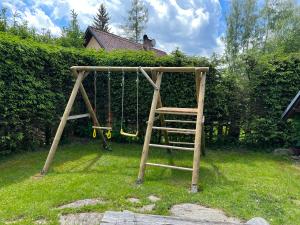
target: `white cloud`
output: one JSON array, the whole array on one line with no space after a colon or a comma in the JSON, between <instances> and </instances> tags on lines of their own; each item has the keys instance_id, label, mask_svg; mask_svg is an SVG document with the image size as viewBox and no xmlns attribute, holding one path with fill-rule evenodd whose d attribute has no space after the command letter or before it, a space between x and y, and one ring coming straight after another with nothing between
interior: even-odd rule
<instances>
[{"instance_id":1,"label":"white cloud","mask_svg":"<svg viewBox=\"0 0 300 225\"><path fill-rule=\"evenodd\" d=\"M221 10L221 6L218 0L144 0L149 10L149 21L147 25L146 32L150 38L155 38L157 43L157 47L169 52L178 47L186 53L194 55L211 55L214 51L219 52L224 51L224 44L220 38ZM58 26L65 26L70 17L70 10L74 9L78 15L78 19L82 30L85 30L87 26L92 24L93 16L95 15L100 4L104 3L111 18L110 23L112 32L119 35L123 33L119 26L125 23L124 18L127 18L127 10L129 9L131 1L111 0L32 0L31 5L25 5L24 1L20 0L3 0L5 4L11 8L15 8L22 9L23 14L28 20L30 25L34 26L41 30L44 27L50 29L53 34L58 34L61 32Z\"/></svg>"},{"instance_id":2,"label":"white cloud","mask_svg":"<svg viewBox=\"0 0 300 225\"><path fill-rule=\"evenodd\" d=\"M221 14L221 7L219 1L215 0L208 0L204 1L200 0L189 0L183 1L167 0L146 0L149 4L149 21L147 29L149 35L157 40L158 46L162 47L169 52L178 46L185 52L189 54L202 55L210 56L214 51L222 51L222 45L221 40L218 34ZM160 18L161 8L162 4L166 9L163 11L168 13Z\"/></svg>"},{"instance_id":3,"label":"white cloud","mask_svg":"<svg viewBox=\"0 0 300 225\"><path fill-rule=\"evenodd\" d=\"M23 19L27 21L28 21L28 26L36 28L38 32L42 32L43 29L50 30L50 31L53 35L58 36L61 34L61 28L55 25L49 17L49 16L46 15L45 12L39 9L34 10L36 11L31 11L28 9L23 13L21 14Z\"/></svg>"}]
</instances>

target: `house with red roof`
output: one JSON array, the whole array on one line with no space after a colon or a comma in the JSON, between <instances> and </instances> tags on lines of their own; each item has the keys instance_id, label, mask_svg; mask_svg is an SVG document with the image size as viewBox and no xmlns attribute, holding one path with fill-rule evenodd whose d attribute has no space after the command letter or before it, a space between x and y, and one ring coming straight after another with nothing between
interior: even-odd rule
<instances>
[{"instance_id":1,"label":"house with red roof","mask_svg":"<svg viewBox=\"0 0 300 225\"><path fill-rule=\"evenodd\" d=\"M92 48L97 50L100 49L105 49L106 51L110 51L120 49L141 50L153 51L155 52L157 56L163 56L167 54L167 53L161 50L154 48L154 41L149 39L147 35L144 35L143 39L143 43L137 43L130 40L117 35L99 30L90 26L86 29L85 36L85 47L88 48Z\"/></svg>"}]
</instances>

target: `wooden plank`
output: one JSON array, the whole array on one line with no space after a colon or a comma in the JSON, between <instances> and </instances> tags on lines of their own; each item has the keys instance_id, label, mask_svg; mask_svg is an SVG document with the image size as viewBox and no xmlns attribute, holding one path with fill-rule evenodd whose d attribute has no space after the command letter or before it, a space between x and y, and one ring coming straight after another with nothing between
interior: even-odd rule
<instances>
[{"instance_id":1,"label":"wooden plank","mask_svg":"<svg viewBox=\"0 0 300 225\"><path fill-rule=\"evenodd\" d=\"M198 192L199 169L200 163L201 146L202 134L202 126L204 102L205 89L206 73L202 74L200 84L198 96L198 100L197 117L196 127L195 142L195 147L193 161L193 170L192 179L191 192Z\"/></svg>"},{"instance_id":2,"label":"wooden plank","mask_svg":"<svg viewBox=\"0 0 300 225\"><path fill-rule=\"evenodd\" d=\"M166 114L181 115L197 115L197 108L185 108L169 107L162 107L157 109L156 108L156 113Z\"/></svg>"},{"instance_id":3,"label":"wooden plank","mask_svg":"<svg viewBox=\"0 0 300 225\"><path fill-rule=\"evenodd\" d=\"M81 114L69 116L67 119L68 120L73 120L83 118L90 117L90 114L88 113L84 113L86 114ZM62 117L61 118L62 120Z\"/></svg>"},{"instance_id":4,"label":"wooden plank","mask_svg":"<svg viewBox=\"0 0 300 225\"><path fill-rule=\"evenodd\" d=\"M169 149L181 150L188 151L194 151L194 148L183 147L179 146L164 145L158 144L149 144L150 147L164 148Z\"/></svg>"},{"instance_id":5,"label":"wooden plank","mask_svg":"<svg viewBox=\"0 0 300 225\"><path fill-rule=\"evenodd\" d=\"M162 73L158 73L157 76L156 83L156 87L157 85L158 89L154 89L153 97L151 105L151 107L148 120L147 128L145 136L143 148L140 165L139 173L137 181L139 184L143 182L144 175L145 171L145 166L148 158L149 146L151 139L152 133L152 129L155 117L155 109L156 111L159 95L160 87L162 79Z\"/></svg>"},{"instance_id":6,"label":"wooden plank","mask_svg":"<svg viewBox=\"0 0 300 225\"><path fill-rule=\"evenodd\" d=\"M122 72L120 71L129 72L136 72L140 67L119 67L99 66L72 66L71 68L72 70L83 71L89 71L87 72L94 71L98 71L107 72L108 70L111 72ZM142 67L145 71L165 72L167 73L176 72L182 72L193 73L198 71L203 72L208 72L209 68L210 67Z\"/></svg>"},{"instance_id":7,"label":"wooden plank","mask_svg":"<svg viewBox=\"0 0 300 225\"><path fill-rule=\"evenodd\" d=\"M168 142L171 144L187 145L194 145L194 143L186 142L181 142L173 141Z\"/></svg>"},{"instance_id":8,"label":"wooden plank","mask_svg":"<svg viewBox=\"0 0 300 225\"><path fill-rule=\"evenodd\" d=\"M171 169L175 169L187 171L193 171L193 169L191 168L184 167L174 166L162 164L152 163L150 163L149 162L145 164L148 166L153 166L167 168Z\"/></svg>"},{"instance_id":9,"label":"wooden plank","mask_svg":"<svg viewBox=\"0 0 300 225\"><path fill-rule=\"evenodd\" d=\"M112 130L112 127L104 127L96 126L92 126L92 128L103 130Z\"/></svg>"},{"instance_id":10,"label":"wooden plank","mask_svg":"<svg viewBox=\"0 0 300 225\"><path fill-rule=\"evenodd\" d=\"M192 124L196 124L196 121L186 120L165 120L165 122L170 123L177 123Z\"/></svg>"},{"instance_id":11,"label":"wooden plank","mask_svg":"<svg viewBox=\"0 0 300 225\"><path fill-rule=\"evenodd\" d=\"M153 129L158 130L164 130L177 132L181 132L194 134L195 133L195 129L191 129L179 128L163 127L161 127L153 126Z\"/></svg>"},{"instance_id":12,"label":"wooden plank","mask_svg":"<svg viewBox=\"0 0 300 225\"><path fill-rule=\"evenodd\" d=\"M194 135L195 133L195 131L190 132L188 131L168 131L169 134L173 134L171 133L175 134L179 134L190 135Z\"/></svg>"}]
</instances>

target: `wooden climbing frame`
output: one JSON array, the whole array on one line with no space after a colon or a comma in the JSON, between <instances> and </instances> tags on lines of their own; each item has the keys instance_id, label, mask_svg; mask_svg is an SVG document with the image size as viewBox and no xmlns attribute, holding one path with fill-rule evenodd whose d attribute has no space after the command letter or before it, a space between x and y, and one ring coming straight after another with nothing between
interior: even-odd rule
<instances>
[{"instance_id":1,"label":"wooden climbing frame","mask_svg":"<svg viewBox=\"0 0 300 225\"><path fill-rule=\"evenodd\" d=\"M210 68L206 67L119 67L97 66L73 66L71 69L73 75L76 79L74 86L52 143L50 150L43 168L40 174L46 174L48 171L53 160L55 154L67 121L70 117L70 113L78 92L79 90L95 127L101 127L84 87L82 83L83 81L90 73L95 71L102 72L108 71L113 72L133 72L140 71L152 86L154 90L152 101L143 148L140 165L139 173L137 183L143 183L146 166L156 166L173 169L192 171L192 181L191 192L198 192L199 167L200 161L201 145L203 126L203 112L206 74ZM197 108L185 108L163 107L160 95L160 89L163 73L195 73ZM193 159L193 168L180 167L171 165L165 165L147 162L149 150L150 147L192 151L194 152ZM180 142L169 141L168 133L192 134L195 135L194 143ZM161 130L164 136L165 144L151 144L152 130ZM165 120L165 114L192 116L197 116L196 121L188 120ZM175 123L188 123L197 125L195 129L188 129L167 127L166 124L173 124ZM98 129L98 131L105 146L107 144L102 130ZM160 121L161 127L153 126L157 117ZM189 145L192 147L186 147L183 145ZM151 72L151 77L147 74ZM178 144L180 146L174 146L174 144ZM158 117L154 116L158 113Z\"/></svg>"}]
</instances>

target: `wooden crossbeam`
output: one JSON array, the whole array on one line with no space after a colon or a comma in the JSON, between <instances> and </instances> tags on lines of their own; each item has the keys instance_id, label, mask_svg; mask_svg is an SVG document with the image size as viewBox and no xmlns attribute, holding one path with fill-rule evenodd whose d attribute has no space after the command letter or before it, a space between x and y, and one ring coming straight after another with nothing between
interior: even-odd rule
<instances>
[{"instance_id":1,"label":"wooden crossbeam","mask_svg":"<svg viewBox=\"0 0 300 225\"><path fill-rule=\"evenodd\" d=\"M152 163L149 162L145 164L148 166L162 167L165 168L174 169L188 171L193 171L193 169L191 168L184 167L174 166L162 164Z\"/></svg>"},{"instance_id":2,"label":"wooden crossbeam","mask_svg":"<svg viewBox=\"0 0 300 225\"><path fill-rule=\"evenodd\" d=\"M168 142L171 144L187 145L194 145L194 143L186 142L181 142L173 141Z\"/></svg>"},{"instance_id":3,"label":"wooden crossbeam","mask_svg":"<svg viewBox=\"0 0 300 225\"><path fill-rule=\"evenodd\" d=\"M168 107L163 107L156 109L156 113L166 114L181 115L191 115L196 116L197 114L197 108L184 108Z\"/></svg>"},{"instance_id":4,"label":"wooden crossbeam","mask_svg":"<svg viewBox=\"0 0 300 225\"><path fill-rule=\"evenodd\" d=\"M183 147L179 146L166 145L154 144L149 144L150 147L164 148L169 149L181 150L190 151L194 151L194 148Z\"/></svg>"},{"instance_id":5,"label":"wooden crossbeam","mask_svg":"<svg viewBox=\"0 0 300 225\"><path fill-rule=\"evenodd\" d=\"M210 67L140 67L145 71L164 72L166 73L179 72L194 73L199 71L200 72L208 72L209 68ZM93 71L100 71L104 72L109 70L111 72L123 72L121 71L128 72L135 72L141 68L139 67L121 67L115 66L117 67L101 66L75 66L71 67L72 70L83 71L88 71L86 72Z\"/></svg>"},{"instance_id":6,"label":"wooden crossbeam","mask_svg":"<svg viewBox=\"0 0 300 225\"><path fill-rule=\"evenodd\" d=\"M165 120L165 122L170 123L177 123L192 124L196 124L196 121L186 120Z\"/></svg>"},{"instance_id":7,"label":"wooden crossbeam","mask_svg":"<svg viewBox=\"0 0 300 225\"><path fill-rule=\"evenodd\" d=\"M73 120L83 118L90 117L90 114L88 113L84 113L86 114L81 114L68 116L67 120ZM62 120L62 117L61 118Z\"/></svg>"},{"instance_id":8,"label":"wooden crossbeam","mask_svg":"<svg viewBox=\"0 0 300 225\"><path fill-rule=\"evenodd\" d=\"M95 129L106 130L112 130L112 127L105 127L97 126L93 126L91 127Z\"/></svg>"},{"instance_id":9,"label":"wooden crossbeam","mask_svg":"<svg viewBox=\"0 0 300 225\"><path fill-rule=\"evenodd\" d=\"M193 129L177 128L165 127L161 127L153 126L153 129L156 130L162 130L173 131L174 133L178 132L182 133L181 132L185 133L189 133L194 134L195 132L195 130Z\"/></svg>"}]
</instances>

